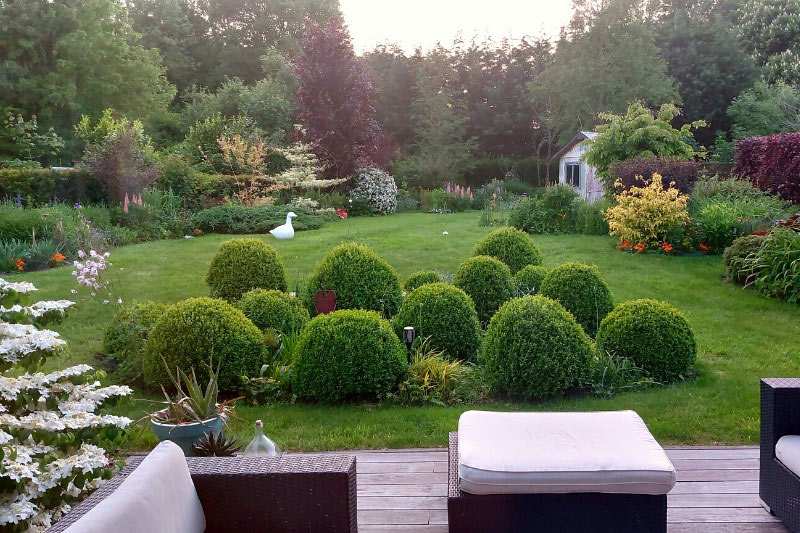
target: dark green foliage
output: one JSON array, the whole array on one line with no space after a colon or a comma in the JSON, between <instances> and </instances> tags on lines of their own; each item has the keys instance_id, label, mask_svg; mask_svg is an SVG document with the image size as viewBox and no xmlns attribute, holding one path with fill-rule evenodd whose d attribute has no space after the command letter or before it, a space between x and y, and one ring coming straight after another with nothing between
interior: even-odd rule
<instances>
[{"instance_id":1,"label":"dark green foliage","mask_svg":"<svg viewBox=\"0 0 800 533\"><path fill-rule=\"evenodd\" d=\"M767 236L757 253L750 256L745 260L744 271L748 273L748 285L753 285L760 292L768 296L784 299L791 303L800 303L800 232L787 227L776 227Z\"/></svg>"},{"instance_id":2,"label":"dark green foliage","mask_svg":"<svg viewBox=\"0 0 800 533\"><path fill-rule=\"evenodd\" d=\"M0 205L0 235L4 241L9 240L16 240L29 242L33 240L33 234L37 238L41 238L45 237L50 233L46 230L48 224L41 211L34 209L25 209L8 204L4 205Z\"/></svg>"},{"instance_id":3,"label":"dark green foliage","mask_svg":"<svg viewBox=\"0 0 800 533\"><path fill-rule=\"evenodd\" d=\"M104 187L101 182L86 170L81 169L58 170L34 168L4 169L0 167L0 200L7 199L14 200L18 194L25 206L37 206L54 201L93 203L99 203L107 200L107 195Z\"/></svg>"},{"instance_id":4,"label":"dark green foliage","mask_svg":"<svg viewBox=\"0 0 800 533\"><path fill-rule=\"evenodd\" d=\"M478 317L482 324L487 324L499 307L506 301L514 296L515 288L509 267L494 257L484 256L476 256L466 260L459 266L454 279L454 285L463 290L474 302Z\"/></svg>"},{"instance_id":5,"label":"dark green foliage","mask_svg":"<svg viewBox=\"0 0 800 533\"><path fill-rule=\"evenodd\" d=\"M474 360L480 347L481 333L480 325L474 304L464 291L454 286L443 283L424 284L407 295L398 313L393 320L394 329L398 336L402 336L403 328L407 326L414 327L417 337L430 339L431 347L445 352L448 357L456 359Z\"/></svg>"},{"instance_id":6,"label":"dark green foliage","mask_svg":"<svg viewBox=\"0 0 800 533\"><path fill-rule=\"evenodd\" d=\"M290 333L300 331L310 318L308 312L298 298L277 290L255 289L244 294L238 304L243 313L262 331L272 330L282 333Z\"/></svg>"},{"instance_id":7,"label":"dark green foliage","mask_svg":"<svg viewBox=\"0 0 800 533\"><path fill-rule=\"evenodd\" d=\"M514 205L509 214L509 225L529 233L569 233L576 230L576 208L578 204L578 194L571 186L560 184L545 189L540 196L531 197L522 199Z\"/></svg>"},{"instance_id":8,"label":"dark green foliage","mask_svg":"<svg viewBox=\"0 0 800 533\"><path fill-rule=\"evenodd\" d=\"M545 267L538 265L528 265L516 273L513 278L517 291L522 295L539 293L542 282L549 271Z\"/></svg>"},{"instance_id":9,"label":"dark green foliage","mask_svg":"<svg viewBox=\"0 0 800 533\"><path fill-rule=\"evenodd\" d=\"M604 211L610 207L612 202L605 198L593 202L589 202L580 198L575 205L575 232L590 235L609 235L609 226L604 216Z\"/></svg>"},{"instance_id":10,"label":"dark green foliage","mask_svg":"<svg viewBox=\"0 0 800 533\"><path fill-rule=\"evenodd\" d=\"M683 315L670 304L650 299L643 299L626 302L620 305L603 320L597 334L597 344L602 353L613 354L618 357L628 359L656 381L665 383L688 378L696 358L697 347L691 327Z\"/></svg>"},{"instance_id":11,"label":"dark green foliage","mask_svg":"<svg viewBox=\"0 0 800 533\"><path fill-rule=\"evenodd\" d=\"M205 383L209 377L209 360L219 367L219 387L222 392L232 393L238 390L242 375L256 375L264 361L264 350L261 331L239 310L222 300L207 298L191 298L173 305L157 320L147 340L143 360L143 373L146 383L154 387L171 385L164 361L174 374L175 367L188 371L193 368L200 383Z\"/></svg>"},{"instance_id":12,"label":"dark green foliage","mask_svg":"<svg viewBox=\"0 0 800 533\"><path fill-rule=\"evenodd\" d=\"M265 233L284 223L288 211L292 210L299 216L292 221L295 231L317 229L323 225L323 219L306 211L285 206L278 206L266 205L255 207L249 207L234 205L222 205L199 211L192 216L191 222L193 226L207 232L231 234L242 234Z\"/></svg>"},{"instance_id":13,"label":"dark green foliage","mask_svg":"<svg viewBox=\"0 0 800 533\"><path fill-rule=\"evenodd\" d=\"M487 255L498 259L507 265L513 273L530 264L536 265L541 264L541 254L538 248L526 233L518 229L507 227L494 230L477 243L473 251L473 255Z\"/></svg>"},{"instance_id":14,"label":"dark green foliage","mask_svg":"<svg viewBox=\"0 0 800 533\"><path fill-rule=\"evenodd\" d=\"M739 283L745 283L750 273L746 269L746 258L756 253L760 248L767 236L759 235L747 235L735 239L730 246L725 249L723 256L726 268L727 275L730 280Z\"/></svg>"},{"instance_id":15,"label":"dark green foliage","mask_svg":"<svg viewBox=\"0 0 800 533\"><path fill-rule=\"evenodd\" d=\"M105 330L103 341L103 347L105 354L115 362L117 366L114 374L119 380L127 382L138 380L142 374L142 359L147 339L157 320L165 313L168 308L166 304L151 301L120 309Z\"/></svg>"},{"instance_id":16,"label":"dark green foliage","mask_svg":"<svg viewBox=\"0 0 800 533\"><path fill-rule=\"evenodd\" d=\"M419 271L412 274L404 281L403 288L407 293L409 293L424 284L430 283L443 282L442 278L436 271Z\"/></svg>"},{"instance_id":17,"label":"dark green foliage","mask_svg":"<svg viewBox=\"0 0 800 533\"><path fill-rule=\"evenodd\" d=\"M287 284L285 268L276 250L271 246L256 238L240 238L226 241L221 245L219 250L212 260L206 278L206 282L209 286L211 297L222 298L231 301L239 299L244 293L254 289L272 289L283 291L287 290Z\"/></svg>"},{"instance_id":18,"label":"dark green foliage","mask_svg":"<svg viewBox=\"0 0 800 533\"><path fill-rule=\"evenodd\" d=\"M327 253L316 266L307 283L304 301L311 314L315 314L315 296L318 291L334 291L336 295L337 309L363 309L376 311L389 318L396 313L403 298L398 277L396 271L372 249L364 245L356 243L343 243Z\"/></svg>"},{"instance_id":19,"label":"dark green foliage","mask_svg":"<svg viewBox=\"0 0 800 533\"><path fill-rule=\"evenodd\" d=\"M206 433L200 440L192 446L192 451L195 457L231 457L241 450L242 446L237 443L236 436L228 439L224 431L221 431L216 437L213 432Z\"/></svg>"},{"instance_id":20,"label":"dark green foliage","mask_svg":"<svg viewBox=\"0 0 800 533\"><path fill-rule=\"evenodd\" d=\"M577 263L565 263L551 270L543 280L540 291L542 295L555 300L562 304L575 318L588 334L594 337L602 320L614 307L610 291L606 283L600 275L596 266Z\"/></svg>"},{"instance_id":21,"label":"dark green foliage","mask_svg":"<svg viewBox=\"0 0 800 533\"><path fill-rule=\"evenodd\" d=\"M541 296L526 296L509 301L503 305L490 322L483 345L482 358L489 379L498 390L511 396L529 399L545 399L560 395L572 388L581 384L586 377L595 354L595 348L590 339L567 311L557 302Z\"/></svg>"},{"instance_id":22,"label":"dark green foliage","mask_svg":"<svg viewBox=\"0 0 800 533\"><path fill-rule=\"evenodd\" d=\"M406 353L399 339L395 336L389 323L381 318L377 312L358 310L342 310L316 317L309 322L302 332L296 352L294 389L300 398L320 402L337 402L362 399L376 400L382 398L394 388L403 374L406 364Z\"/></svg>"}]
</instances>

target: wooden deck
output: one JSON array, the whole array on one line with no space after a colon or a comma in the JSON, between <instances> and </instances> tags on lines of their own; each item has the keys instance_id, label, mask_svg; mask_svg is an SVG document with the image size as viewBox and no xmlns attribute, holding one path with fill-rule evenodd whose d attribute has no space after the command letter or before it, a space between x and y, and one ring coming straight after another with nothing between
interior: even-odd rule
<instances>
[{"instance_id":1,"label":"wooden deck","mask_svg":"<svg viewBox=\"0 0 800 533\"><path fill-rule=\"evenodd\" d=\"M785 528L760 506L758 495L758 447L683 447L666 449L677 471L678 483L668 496L668 520L670 533L729 532L755 533L760 532L786 532ZM359 530L363 532L382 531L447 532L447 453L445 449L413 449L408 450L364 451L355 452L357 457L358 513Z\"/></svg>"}]
</instances>

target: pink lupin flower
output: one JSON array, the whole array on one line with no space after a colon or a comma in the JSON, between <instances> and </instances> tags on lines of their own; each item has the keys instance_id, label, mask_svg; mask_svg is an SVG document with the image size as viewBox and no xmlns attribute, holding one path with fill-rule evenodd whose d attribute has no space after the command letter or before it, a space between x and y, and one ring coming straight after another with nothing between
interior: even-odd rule
<instances>
[{"instance_id":1,"label":"pink lupin flower","mask_svg":"<svg viewBox=\"0 0 800 533\"><path fill-rule=\"evenodd\" d=\"M126 215L129 211L129 197L127 193L126 193L124 199L124 203L123 210Z\"/></svg>"},{"instance_id":2,"label":"pink lupin flower","mask_svg":"<svg viewBox=\"0 0 800 533\"><path fill-rule=\"evenodd\" d=\"M473 199L473 194L471 190L471 187L468 186L467 189L467 195L471 202Z\"/></svg>"},{"instance_id":3,"label":"pink lupin flower","mask_svg":"<svg viewBox=\"0 0 800 533\"><path fill-rule=\"evenodd\" d=\"M449 193L450 191L451 193L450 182L446 182L445 185L445 191Z\"/></svg>"}]
</instances>

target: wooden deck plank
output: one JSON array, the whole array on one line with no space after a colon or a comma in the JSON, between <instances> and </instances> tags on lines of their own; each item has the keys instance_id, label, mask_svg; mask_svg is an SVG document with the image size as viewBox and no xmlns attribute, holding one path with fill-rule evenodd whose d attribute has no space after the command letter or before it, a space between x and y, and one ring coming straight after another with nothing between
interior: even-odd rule
<instances>
[{"instance_id":1,"label":"wooden deck plank","mask_svg":"<svg viewBox=\"0 0 800 533\"><path fill-rule=\"evenodd\" d=\"M684 481L758 481L759 471L755 469L736 470L730 469L700 470L677 470L677 479L679 482Z\"/></svg>"}]
</instances>

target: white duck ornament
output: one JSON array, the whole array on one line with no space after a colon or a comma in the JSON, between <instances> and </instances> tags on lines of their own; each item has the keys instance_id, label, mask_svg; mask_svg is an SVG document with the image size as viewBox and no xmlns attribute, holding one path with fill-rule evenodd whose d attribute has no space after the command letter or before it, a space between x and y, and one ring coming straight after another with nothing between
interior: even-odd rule
<instances>
[{"instance_id":1,"label":"white duck ornament","mask_svg":"<svg viewBox=\"0 0 800 533\"><path fill-rule=\"evenodd\" d=\"M286 220L285 224L281 225L269 231L275 238L280 239L289 239L293 238L295 232L291 221L292 218L296 218L298 216L293 212L291 211L287 213Z\"/></svg>"}]
</instances>

